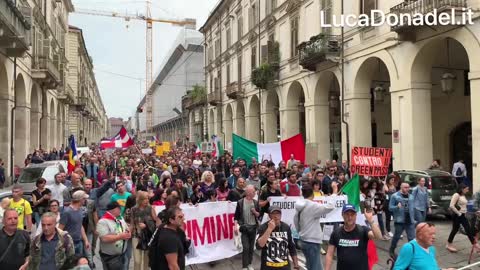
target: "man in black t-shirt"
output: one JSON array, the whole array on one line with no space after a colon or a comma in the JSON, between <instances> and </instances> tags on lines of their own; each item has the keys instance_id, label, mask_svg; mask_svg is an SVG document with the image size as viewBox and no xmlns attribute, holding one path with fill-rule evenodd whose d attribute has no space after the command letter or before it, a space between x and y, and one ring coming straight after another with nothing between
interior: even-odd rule
<instances>
[{"instance_id":1,"label":"man in black t-shirt","mask_svg":"<svg viewBox=\"0 0 480 270\"><path fill-rule=\"evenodd\" d=\"M357 212L353 205L348 204L343 206L342 214L344 221L344 225L334 230L330 238L326 259L325 270L330 270L333 262L333 257L336 250L337 252L337 270L348 270L352 269L361 270L369 270L367 250L368 240L382 239L382 234L377 224L374 223L373 216L373 212L364 212L366 222L370 225L371 229L365 226L356 225Z\"/></svg>"},{"instance_id":2,"label":"man in black t-shirt","mask_svg":"<svg viewBox=\"0 0 480 270\"><path fill-rule=\"evenodd\" d=\"M17 228L18 222L18 214L16 210L8 209L4 212L3 223L4 227L0 231L0 263L2 266L2 270L25 270L28 264L27 258L30 254L30 236L28 232Z\"/></svg>"},{"instance_id":3,"label":"man in black t-shirt","mask_svg":"<svg viewBox=\"0 0 480 270\"><path fill-rule=\"evenodd\" d=\"M184 222L184 215L181 209L177 207L173 207L166 210L165 213L166 225L158 231L158 237L156 241L157 244L158 256L150 259L151 263L150 267L152 270L163 269L176 269L185 270L185 255L186 251L181 238L179 235L178 231L182 226Z\"/></svg>"},{"instance_id":4,"label":"man in black t-shirt","mask_svg":"<svg viewBox=\"0 0 480 270\"><path fill-rule=\"evenodd\" d=\"M289 253L293 261L293 269L298 270L299 268L295 245L293 241L292 233L290 227L285 223L281 221L281 209L277 206L271 206L268 211L270 219L271 220L261 225L258 230L257 248L261 250L261 270L291 270L291 263L288 258Z\"/></svg>"}]
</instances>

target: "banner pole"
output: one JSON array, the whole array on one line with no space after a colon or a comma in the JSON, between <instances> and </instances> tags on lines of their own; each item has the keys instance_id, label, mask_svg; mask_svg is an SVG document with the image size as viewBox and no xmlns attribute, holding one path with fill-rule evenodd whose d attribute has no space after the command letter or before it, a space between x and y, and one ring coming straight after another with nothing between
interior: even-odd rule
<instances>
[{"instance_id":1,"label":"banner pole","mask_svg":"<svg viewBox=\"0 0 480 270\"><path fill-rule=\"evenodd\" d=\"M458 270L462 270L467 269L480 264L480 261L463 267L461 268L456 269Z\"/></svg>"}]
</instances>

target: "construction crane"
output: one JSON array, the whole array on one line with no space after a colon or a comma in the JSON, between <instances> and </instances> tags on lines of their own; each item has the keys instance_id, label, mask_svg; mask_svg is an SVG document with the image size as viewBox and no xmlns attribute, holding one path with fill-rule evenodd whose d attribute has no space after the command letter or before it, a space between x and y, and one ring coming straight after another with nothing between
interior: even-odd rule
<instances>
[{"instance_id":1,"label":"construction crane","mask_svg":"<svg viewBox=\"0 0 480 270\"><path fill-rule=\"evenodd\" d=\"M152 52L153 44L153 23L166 23L178 26L182 26L194 29L196 28L196 20L187 18L182 20L168 19L152 18L151 13L151 0L146 0L146 11L145 15L139 14L132 14L101 10L81 9L75 9L75 13L79 14L109 17L124 19L125 21L136 20L146 21L146 95L146 125L147 133L151 133L153 128L153 119L152 90L150 89L152 84L153 70L153 50Z\"/></svg>"}]
</instances>

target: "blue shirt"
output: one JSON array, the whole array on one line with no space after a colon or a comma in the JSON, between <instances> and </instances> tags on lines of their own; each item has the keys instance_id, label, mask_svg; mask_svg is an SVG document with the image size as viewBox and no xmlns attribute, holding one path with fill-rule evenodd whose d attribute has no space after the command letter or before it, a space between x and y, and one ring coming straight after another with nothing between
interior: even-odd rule
<instances>
[{"instance_id":1,"label":"blue shirt","mask_svg":"<svg viewBox=\"0 0 480 270\"><path fill-rule=\"evenodd\" d=\"M47 270L56 269L55 254L56 249L59 239L58 235L56 232L55 235L50 241L48 241L43 234L41 237L41 261L39 266L39 270Z\"/></svg>"},{"instance_id":2,"label":"blue shirt","mask_svg":"<svg viewBox=\"0 0 480 270\"><path fill-rule=\"evenodd\" d=\"M415 239L405 244L404 244L400 251L400 253L395 263L393 270L407 270L405 269L414 270L440 270L440 269L435 258L436 251L434 246L430 246L428 253L419 245Z\"/></svg>"}]
</instances>

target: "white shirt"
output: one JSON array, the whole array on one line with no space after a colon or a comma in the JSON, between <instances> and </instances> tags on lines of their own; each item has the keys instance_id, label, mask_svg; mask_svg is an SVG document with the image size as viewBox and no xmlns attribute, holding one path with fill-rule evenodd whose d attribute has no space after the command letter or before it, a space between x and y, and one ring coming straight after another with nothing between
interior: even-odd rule
<instances>
[{"instance_id":1,"label":"white shirt","mask_svg":"<svg viewBox=\"0 0 480 270\"><path fill-rule=\"evenodd\" d=\"M46 187L51 190L52 194L51 200L52 199L54 199L59 201L59 206L62 207L64 202L63 191L68 188L67 187L61 183L59 184L54 184Z\"/></svg>"},{"instance_id":2,"label":"white shirt","mask_svg":"<svg viewBox=\"0 0 480 270\"><path fill-rule=\"evenodd\" d=\"M467 177L467 171L464 163L459 162L455 162L457 163L454 163L452 171L452 175L455 177ZM459 167L462 172L462 174L460 175L455 175Z\"/></svg>"}]
</instances>

